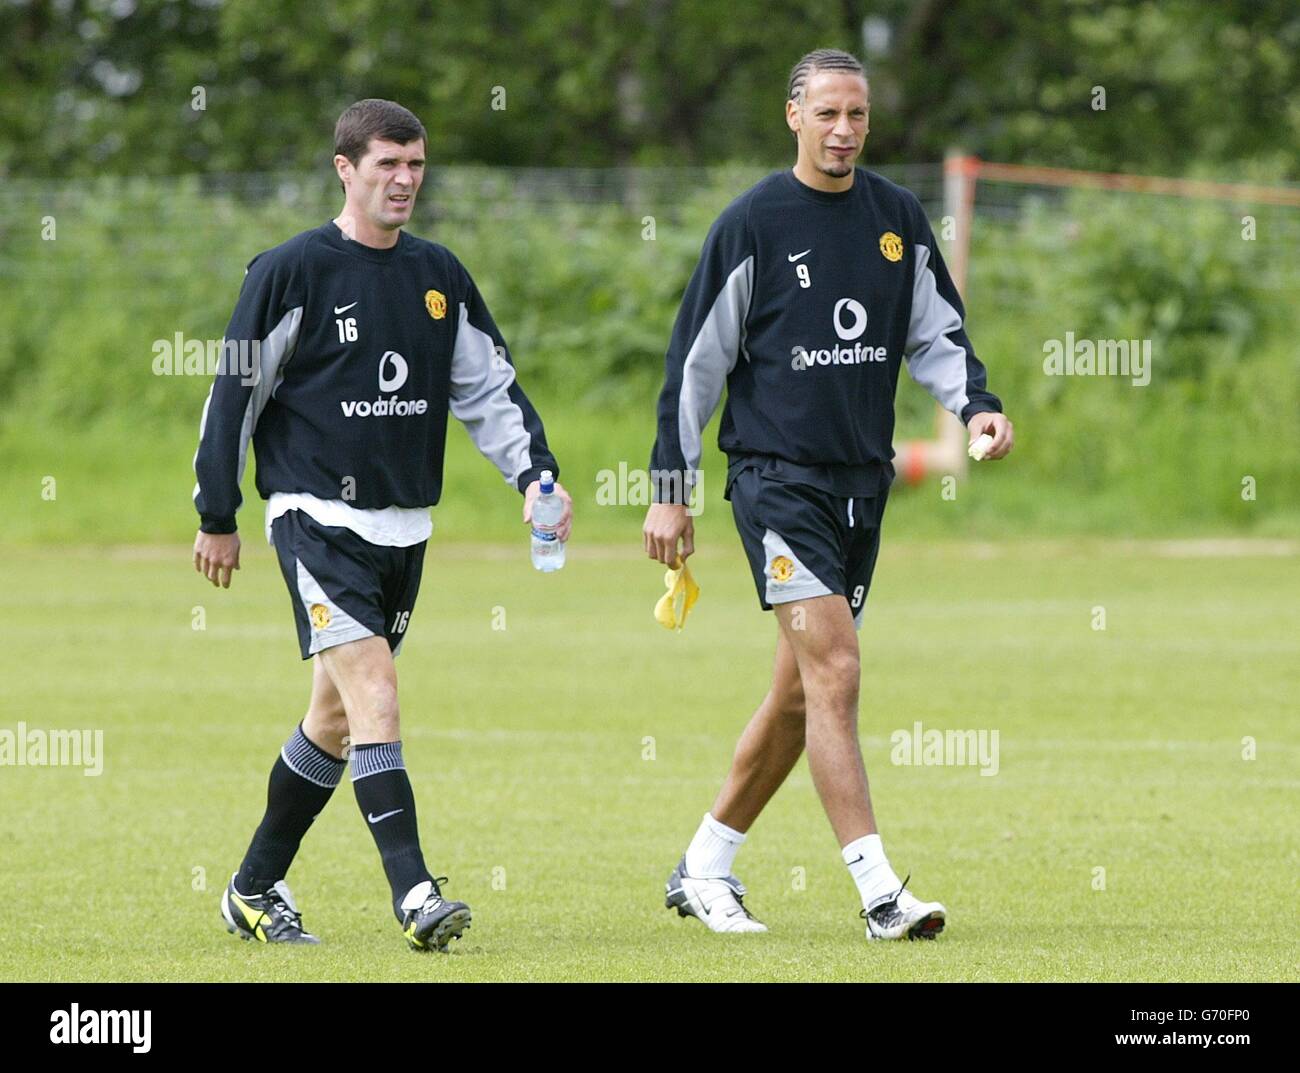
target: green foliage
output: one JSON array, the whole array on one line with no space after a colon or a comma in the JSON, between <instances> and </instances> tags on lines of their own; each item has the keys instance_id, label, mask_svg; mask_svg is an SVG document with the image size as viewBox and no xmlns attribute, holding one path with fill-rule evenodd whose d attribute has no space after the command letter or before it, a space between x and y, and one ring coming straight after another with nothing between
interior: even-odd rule
<instances>
[{"instance_id":1,"label":"green foliage","mask_svg":"<svg viewBox=\"0 0 1300 1073\"><path fill-rule=\"evenodd\" d=\"M593 406L633 406L654 392L663 375L663 357L680 299L711 221L734 193L756 177L731 175L685 193L667 184L634 195L624 204L553 204L540 211L518 201L509 204L510 192L488 180L475 191L461 189L461 203L510 205L501 218L458 216L435 227L437 238L456 252L480 285L527 380L550 393ZM452 174L478 184L482 173Z\"/></svg>"},{"instance_id":2,"label":"green foliage","mask_svg":"<svg viewBox=\"0 0 1300 1073\"><path fill-rule=\"evenodd\" d=\"M971 282L972 333L1016 422L1021 462L1075 495L1129 506L1104 525L1141 528L1154 522L1174 528L1180 518L1295 522L1300 499L1300 427L1289 417L1300 410L1300 363L1292 342L1300 328L1300 314L1288 296L1300 290L1300 268L1286 249L1296 210L1136 195L1077 193L1029 202L1012 221L980 219L975 230ZM1068 331L1078 340L1151 340L1150 384L1136 387L1130 377L1044 376L1044 344L1064 340ZM1263 490L1255 501L1241 499L1242 480L1250 475ZM1255 214L1258 238L1244 241L1242 217Z\"/></svg>"},{"instance_id":3,"label":"green foliage","mask_svg":"<svg viewBox=\"0 0 1300 1073\"><path fill-rule=\"evenodd\" d=\"M1270 161L1294 179L1297 165L1293 147L1300 136L1300 10L1285 0L1032 0L1014 5L911 3L905 17L890 21L896 31L878 66L880 99L891 105L872 132L904 159L933 158L954 141L985 159L1175 176L1211 162L1236 169L1246 159Z\"/></svg>"},{"instance_id":4,"label":"green foliage","mask_svg":"<svg viewBox=\"0 0 1300 1073\"><path fill-rule=\"evenodd\" d=\"M6 92L0 96L0 174L45 176L313 169L329 159L332 127L343 107L362 97L396 98L421 116L431 135L431 161L523 166L711 164L720 160L779 161L790 151L782 113L789 69L804 52L827 45L858 52L868 67L875 105L869 150L876 161L935 160L953 143L990 159L1179 175L1205 163L1235 169L1244 161L1270 161L1294 179L1300 128L1300 12L1290 0L1038 0L1007 4L891 0L857 3L664 0L643 4L588 0L542 5L525 0L459 0L454 5L405 0L328 0L307 6L287 0L154 0L113 4L82 0L30 0L0 5L0 66L6 71ZM1105 110L1092 107L1098 85L1106 91Z\"/></svg>"},{"instance_id":5,"label":"green foliage","mask_svg":"<svg viewBox=\"0 0 1300 1073\"><path fill-rule=\"evenodd\" d=\"M16 184L0 207L1 312L15 330L0 340L0 416L19 412L52 420L85 420L130 406L137 419L167 420L199 411L208 381L153 375L154 341L221 338L247 262L255 255L332 216L338 207L326 181L265 177L208 189L195 177L167 183L109 178L65 188L51 199L34 185ZM435 175L413 230L453 249L478 282L527 384L588 405L632 404L654 390L678 304L710 222L731 197L759 174L731 171L700 186L669 172L616 202L599 189L590 203L576 203L568 186L557 203L529 186L530 174L457 168ZM55 218L56 239L42 240L40 219L46 211Z\"/></svg>"},{"instance_id":6,"label":"green foliage","mask_svg":"<svg viewBox=\"0 0 1300 1073\"><path fill-rule=\"evenodd\" d=\"M977 216L968 304L970 333L1017 427L1018 447L1010 462L974 467L969 490L937 512L928 491L891 503L891 523L912 531L998 535L1006 530L1160 533L1189 529L1288 532L1300 516L1300 367L1293 344L1300 315L1286 297L1298 288L1287 244L1295 210L1255 208L1258 239L1242 240L1242 206L1115 194L1026 195L1010 213L1004 191L989 190L989 201L1005 211ZM247 259L335 212L338 195L328 177L277 176L222 182L106 179L51 187L11 183L0 205L0 353L0 493L34 505L42 476L55 474L69 494L8 519L10 540L180 540L192 526L190 461L209 377L154 375L154 341L221 338ZM470 168L432 172L412 231L446 243L471 268L511 348L524 386L538 403L570 488L591 506L600 469L645 465L654 435L654 408L668 335L707 228L724 204L758 177L756 171L531 172ZM438 516L462 535L510 539L517 523L514 505L458 428L452 430L445 499ZM1141 388L1122 378L1045 376L1043 344L1070 332L1078 339L1152 339L1151 383ZM928 397L903 375L899 395L899 438L929 437L935 411ZM639 525L632 507L589 514L587 538L619 541ZM729 517L714 480L709 519ZM45 215L57 223L55 241L40 238ZM1246 476L1257 484L1257 500L1241 498Z\"/></svg>"}]
</instances>

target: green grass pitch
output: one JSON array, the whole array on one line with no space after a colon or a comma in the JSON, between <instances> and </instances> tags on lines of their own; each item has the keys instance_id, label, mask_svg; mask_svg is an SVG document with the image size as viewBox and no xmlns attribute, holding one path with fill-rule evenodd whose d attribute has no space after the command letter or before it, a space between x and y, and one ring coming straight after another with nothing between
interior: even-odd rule
<instances>
[{"instance_id":1,"label":"green grass pitch","mask_svg":"<svg viewBox=\"0 0 1300 1073\"><path fill-rule=\"evenodd\" d=\"M306 705L310 668L298 659L287 592L255 527L246 534L245 563L230 591L215 591L192 572L187 548L4 550L3 727L103 729L104 771L1 766L0 978L11 980L1293 980L1297 978L1300 578L1294 557L1165 554L1159 546L1099 542L981 545L907 542L889 524L864 627L861 727L877 813L891 860L919 895L947 905L949 928L935 943L867 944L857 898L802 762L755 827L736 864L769 935L720 937L663 909L663 883L718 788L739 731L766 689L776 624L758 609L736 540L710 541L693 562L704 593L684 632L670 635L650 619L663 570L629 551L572 544L567 569L547 578L530 570L525 544L480 549L431 543L418 607L399 664L406 759L413 777L427 862L474 911L474 926L448 957L408 953L391 913L377 854L346 781L312 829L288 878L321 947L289 950L239 943L221 927L217 899L260 816L269 764ZM1001 766L993 778L974 767L892 765L890 733L918 721L927 728L998 730Z\"/></svg>"}]
</instances>

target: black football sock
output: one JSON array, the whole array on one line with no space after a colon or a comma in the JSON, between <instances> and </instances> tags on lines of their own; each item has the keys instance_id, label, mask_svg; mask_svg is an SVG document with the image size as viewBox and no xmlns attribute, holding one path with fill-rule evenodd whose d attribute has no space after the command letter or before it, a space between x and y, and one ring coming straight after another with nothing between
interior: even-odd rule
<instances>
[{"instance_id":1,"label":"black football sock","mask_svg":"<svg viewBox=\"0 0 1300 1073\"><path fill-rule=\"evenodd\" d=\"M324 807L341 779L347 761L335 758L307 738L300 724L282 748L269 777L266 812L255 833L235 880L236 891L252 896L260 895L285 876L305 834L315 818Z\"/></svg>"},{"instance_id":2,"label":"black football sock","mask_svg":"<svg viewBox=\"0 0 1300 1073\"><path fill-rule=\"evenodd\" d=\"M385 743L372 743L354 746L351 751L352 781L358 804L376 843L391 890L394 912L400 923L403 917L401 902L414 886L431 878L425 864L419 842L414 796L403 761L400 741Z\"/></svg>"}]
</instances>

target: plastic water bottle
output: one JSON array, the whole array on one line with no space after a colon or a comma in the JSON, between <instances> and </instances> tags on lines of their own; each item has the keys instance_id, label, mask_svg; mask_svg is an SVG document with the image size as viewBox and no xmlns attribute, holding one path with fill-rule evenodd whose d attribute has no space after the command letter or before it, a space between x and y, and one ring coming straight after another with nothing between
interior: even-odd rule
<instances>
[{"instance_id":1,"label":"plastic water bottle","mask_svg":"<svg viewBox=\"0 0 1300 1073\"><path fill-rule=\"evenodd\" d=\"M531 548L532 563L538 571L551 572L561 569L565 562L565 543L558 538L556 529L564 511L563 501L554 491L554 481L552 472L548 470L542 472L540 479L540 494L534 502L532 511Z\"/></svg>"}]
</instances>

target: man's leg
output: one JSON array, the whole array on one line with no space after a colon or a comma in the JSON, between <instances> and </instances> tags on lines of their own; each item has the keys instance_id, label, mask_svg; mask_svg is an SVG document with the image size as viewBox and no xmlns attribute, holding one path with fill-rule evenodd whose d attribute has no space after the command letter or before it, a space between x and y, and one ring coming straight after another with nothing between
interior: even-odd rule
<instances>
[{"instance_id":1,"label":"man's leg","mask_svg":"<svg viewBox=\"0 0 1300 1073\"><path fill-rule=\"evenodd\" d=\"M402 756L395 666L387 639L378 636L353 641L323 650L317 656L343 703L351 736L350 749L353 786L359 806L377 845L391 889L394 914L402 920L401 902L414 887L431 879L420 848L414 797Z\"/></svg>"},{"instance_id":2,"label":"man's leg","mask_svg":"<svg viewBox=\"0 0 1300 1073\"><path fill-rule=\"evenodd\" d=\"M731 768L710 812L717 821L741 833L746 832L793 768L805 746L805 698L794 651L783 633L779 633L771 688L747 725L736 747Z\"/></svg>"},{"instance_id":3,"label":"man's leg","mask_svg":"<svg viewBox=\"0 0 1300 1073\"><path fill-rule=\"evenodd\" d=\"M349 741L349 726L343 701L319 657L312 657L312 691L308 711L303 721L303 731L309 739L337 759L344 759L345 742Z\"/></svg>"},{"instance_id":4,"label":"man's leg","mask_svg":"<svg viewBox=\"0 0 1300 1073\"><path fill-rule=\"evenodd\" d=\"M772 686L742 734L729 771L711 812L705 815L678 868L668 880L667 906L698 918L714 931L766 931L743 907L744 888L731 875L734 859L749 827L791 771L804 747L804 698L792 648L782 635L778 635Z\"/></svg>"},{"instance_id":5,"label":"man's leg","mask_svg":"<svg viewBox=\"0 0 1300 1073\"><path fill-rule=\"evenodd\" d=\"M852 613L844 596L827 595L779 605L775 609L782 632L794 652L806 698L806 746L812 779L863 901L870 936L877 938L933 938L943 927L945 912L939 903L921 903L906 891L886 858L876 826L858 735L858 710L860 675L859 648Z\"/></svg>"},{"instance_id":6,"label":"man's leg","mask_svg":"<svg viewBox=\"0 0 1300 1073\"><path fill-rule=\"evenodd\" d=\"M736 747L731 767L710 813L705 815L685 854L685 873L696 878L725 877L732 872L734 858L749 828L792 769L804 749L804 698L794 653L785 637L779 631L771 688L745 728Z\"/></svg>"},{"instance_id":7,"label":"man's leg","mask_svg":"<svg viewBox=\"0 0 1300 1073\"><path fill-rule=\"evenodd\" d=\"M234 882L237 893L258 896L284 878L307 830L331 797L346 765L342 757L342 739L346 736L348 726L342 701L317 658L313 667L312 693L307 714L283 747L269 776L266 811L255 833Z\"/></svg>"},{"instance_id":8,"label":"man's leg","mask_svg":"<svg viewBox=\"0 0 1300 1073\"><path fill-rule=\"evenodd\" d=\"M806 746L813 783L841 846L876 831L865 768L861 754L857 731L860 670L857 636L847 601L842 596L828 595L777 605L775 611L784 638L793 651L806 699Z\"/></svg>"},{"instance_id":9,"label":"man's leg","mask_svg":"<svg viewBox=\"0 0 1300 1073\"><path fill-rule=\"evenodd\" d=\"M415 801L402 756L395 666L387 636L373 636L327 648L319 656L345 707L351 734L350 755L353 786L357 802L378 848L391 891L393 909L409 945L416 950L442 950L469 926L472 914L464 903L447 901L426 868L419 842Z\"/></svg>"}]
</instances>

